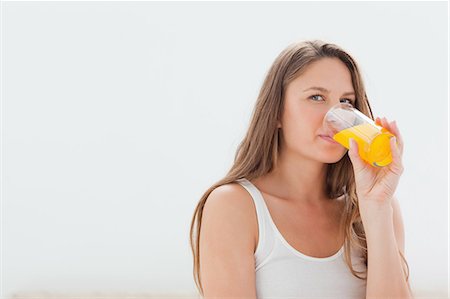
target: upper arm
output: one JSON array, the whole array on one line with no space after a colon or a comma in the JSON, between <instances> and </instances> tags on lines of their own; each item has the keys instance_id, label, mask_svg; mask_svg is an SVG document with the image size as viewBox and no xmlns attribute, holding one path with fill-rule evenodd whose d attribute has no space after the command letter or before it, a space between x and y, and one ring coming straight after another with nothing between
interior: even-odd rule
<instances>
[{"instance_id":1,"label":"upper arm","mask_svg":"<svg viewBox=\"0 0 450 299\"><path fill-rule=\"evenodd\" d=\"M213 190L206 201L203 211L199 242L200 266L200 274L203 291L205 298L212 297L235 297L256 298L254 249L255 245L255 213L252 200L247 191L237 184L227 184Z\"/></svg>"}]
</instances>

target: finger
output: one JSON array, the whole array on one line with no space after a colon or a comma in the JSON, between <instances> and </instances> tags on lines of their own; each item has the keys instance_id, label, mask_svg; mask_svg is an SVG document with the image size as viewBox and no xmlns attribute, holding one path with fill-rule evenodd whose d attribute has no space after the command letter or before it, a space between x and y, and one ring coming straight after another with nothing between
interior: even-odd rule
<instances>
[{"instance_id":1,"label":"finger","mask_svg":"<svg viewBox=\"0 0 450 299\"><path fill-rule=\"evenodd\" d=\"M396 136L397 140L397 145L399 148L401 156L403 152L403 140L400 133L398 129L398 127L396 127L396 121L388 122L387 118L385 117L381 118L382 126L386 129L391 133Z\"/></svg>"},{"instance_id":2,"label":"finger","mask_svg":"<svg viewBox=\"0 0 450 299\"><path fill-rule=\"evenodd\" d=\"M375 122L376 124L381 126L382 125L379 117L376 117Z\"/></svg>"},{"instance_id":3,"label":"finger","mask_svg":"<svg viewBox=\"0 0 450 299\"><path fill-rule=\"evenodd\" d=\"M383 127L385 128L391 133L396 136L397 140L397 146L399 147L400 153L401 155L403 152L403 140L401 135L396 125L396 121L388 122L386 118L384 116L383 121Z\"/></svg>"},{"instance_id":4,"label":"finger","mask_svg":"<svg viewBox=\"0 0 450 299\"><path fill-rule=\"evenodd\" d=\"M400 150L401 155L403 152L404 145L402 136L398 128L396 121L394 121L393 124L393 134L396 136L397 140L397 144Z\"/></svg>"},{"instance_id":5,"label":"finger","mask_svg":"<svg viewBox=\"0 0 450 299\"><path fill-rule=\"evenodd\" d=\"M390 132L392 132L392 129L387 119L385 118L387 117L383 117L382 120L382 126Z\"/></svg>"},{"instance_id":6,"label":"finger","mask_svg":"<svg viewBox=\"0 0 450 299\"><path fill-rule=\"evenodd\" d=\"M392 162L389 166L391 170L395 173L399 175L403 172L403 168L402 163L400 150L397 144L397 140L396 137L392 137L391 139L390 137L390 144L392 156Z\"/></svg>"},{"instance_id":7,"label":"finger","mask_svg":"<svg viewBox=\"0 0 450 299\"><path fill-rule=\"evenodd\" d=\"M359 155L359 151L357 142L353 139L351 137L349 140L349 149L348 154L353 166L355 174L356 173L357 173L365 168L364 162Z\"/></svg>"},{"instance_id":8,"label":"finger","mask_svg":"<svg viewBox=\"0 0 450 299\"><path fill-rule=\"evenodd\" d=\"M396 121L394 121L392 127L393 127L393 131L395 134L397 138L398 143L403 143L403 139L399 129L397 125Z\"/></svg>"},{"instance_id":9,"label":"finger","mask_svg":"<svg viewBox=\"0 0 450 299\"><path fill-rule=\"evenodd\" d=\"M382 127L389 131L390 131L389 128L390 127L388 122L387 121L385 117L382 118L378 117L376 119L376 124L377 124Z\"/></svg>"}]
</instances>

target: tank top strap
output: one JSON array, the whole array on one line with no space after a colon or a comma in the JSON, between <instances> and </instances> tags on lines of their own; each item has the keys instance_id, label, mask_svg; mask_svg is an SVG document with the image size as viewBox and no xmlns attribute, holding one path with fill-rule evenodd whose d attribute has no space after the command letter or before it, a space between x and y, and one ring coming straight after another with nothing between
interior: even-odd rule
<instances>
[{"instance_id":1,"label":"tank top strap","mask_svg":"<svg viewBox=\"0 0 450 299\"><path fill-rule=\"evenodd\" d=\"M267 209L263 198L261 194L251 182L245 178L242 178L235 181L246 189L251 196L253 200L256 210L258 225L259 234L258 239L258 244L255 253L258 265L258 261L262 262L265 258L270 252L272 248L273 244L274 234L271 230L271 228L266 209Z\"/></svg>"}]
</instances>

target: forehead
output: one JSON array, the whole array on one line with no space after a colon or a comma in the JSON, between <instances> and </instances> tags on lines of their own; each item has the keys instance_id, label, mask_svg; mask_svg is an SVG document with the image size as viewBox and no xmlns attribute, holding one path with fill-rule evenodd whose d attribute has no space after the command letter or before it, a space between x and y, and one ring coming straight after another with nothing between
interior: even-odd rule
<instances>
[{"instance_id":1,"label":"forehead","mask_svg":"<svg viewBox=\"0 0 450 299\"><path fill-rule=\"evenodd\" d=\"M354 91L352 83L351 74L348 68L342 61L337 58L323 58L308 65L303 73L291 82L291 85L297 88L307 88L313 86L320 86L332 91Z\"/></svg>"}]
</instances>

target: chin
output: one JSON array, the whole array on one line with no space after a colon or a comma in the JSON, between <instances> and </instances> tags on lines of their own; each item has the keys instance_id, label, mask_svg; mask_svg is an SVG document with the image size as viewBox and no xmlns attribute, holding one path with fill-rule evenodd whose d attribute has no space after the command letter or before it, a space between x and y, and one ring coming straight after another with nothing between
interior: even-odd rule
<instances>
[{"instance_id":1,"label":"chin","mask_svg":"<svg viewBox=\"0 0 450 299\"><path fill-rule=\"evenodd\" d=\"M318 160L322 162L323 163L329 164L333 164L338 162L342 159L343 159L346 154L346 150L344 153L334 154L326 153L320 156L319 159L315 158Z\"/></svg>"}]
</instances>

